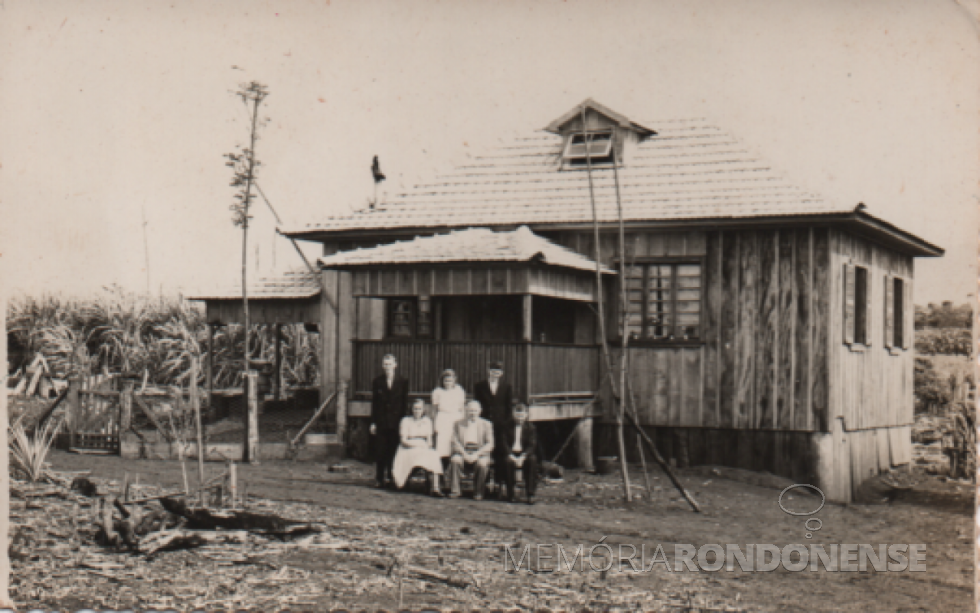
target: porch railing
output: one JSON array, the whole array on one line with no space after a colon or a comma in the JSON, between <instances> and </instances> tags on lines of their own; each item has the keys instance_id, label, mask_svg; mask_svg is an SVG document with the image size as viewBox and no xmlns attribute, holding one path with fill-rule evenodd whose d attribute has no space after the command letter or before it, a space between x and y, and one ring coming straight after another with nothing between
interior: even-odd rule
<instances>
[{"instance_id":1,"label":"porch railing","mask_svg":"<svg viewBox=\"0 0 980 613\"><path fill-rule=\"evenodd\" d=\"M511 383L518 398L525 399L537 395L558 397L565 394L574 395L594 392L597 388L599 376L599 353L597 347L529 343L525 342L493 342L394 340L373 341L355 340L353 344L353 393L362 395L370 392L372 379L381 373L381 362L384 355L393 353L398 359L400 374L408 378L410 393L428 396L438 384L440 372L449 367L456 372L459 382L468 394L472 392L475 384L486 377L487 363L492 360L503 361L507 380Z\"/></svg>"}]
</instances>

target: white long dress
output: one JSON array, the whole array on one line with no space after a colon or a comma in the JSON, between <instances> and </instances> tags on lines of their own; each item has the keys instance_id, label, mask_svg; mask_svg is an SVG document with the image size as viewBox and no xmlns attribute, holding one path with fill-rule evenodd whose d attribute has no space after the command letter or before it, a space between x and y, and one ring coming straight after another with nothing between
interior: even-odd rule
<instances>
[{"instance_id":1,"label":"white long dress","mask_svg":"<svg viewBox=\"0 0 980 613\"><path fill-rule=\"evenodd\" d=\"M395 486L402 488L416 466L437 474L442 474L442 466L440 458L434 449L428 446L414 447L409 447L399 444L392 466L392 476ZM406 416L401 420L399 430L400 440L409 439L419 439L424 441L430 439L433 433L433 425L431 419L425 416L418 420L411 416Z\"/></svg>"},{"instance_id":2,"label":"white long dress","mask_svg":"<svg viewBox=\"0 0 980 613\"><path fill-rule=\"evenodd\" d=\"M461 386L457 385L451 390L439 387L432 392L432 403L437 411L435 422L436 443L435 447L440 457L451 457L451 443L454 424L464 418L465 391Z\"/></svg>"}]
</instances>

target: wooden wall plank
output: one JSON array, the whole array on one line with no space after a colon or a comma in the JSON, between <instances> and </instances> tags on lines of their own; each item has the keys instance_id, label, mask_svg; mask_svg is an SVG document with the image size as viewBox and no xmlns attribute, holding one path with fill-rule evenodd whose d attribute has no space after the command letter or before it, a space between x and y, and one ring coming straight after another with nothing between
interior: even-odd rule
<instances>
[{"instance_id":1,"label":"wooden wall plank","mask_svg":"<svg viewBox=\"0 0 980 613\"><path fill-rule=\"evenodd\" d=\"M707 254L707 233L698 231L693 231L688 233L686 251L688 256L698 256Z\"/></svg>"},{"instance_id":2,"label":"wooden wall plank","mask_svg":"<svg viewBox=\"0 0 980 613\"><path fill-rule=\"evenodd\" d=\"M670 363L669 358L670 350L653 350L649 352L651 360L648 369L652 386L651 393L651 405L652 423L659 425L669 425L669 381L673 374L669 370Z\"/></svg>"},{"instance_id":3,"label":"wooden wall plank","mask_svg":"<svg viewBox=\"0 0 980 613\"><path fill-rule=\"evenodd\" d=\"M778 287L779 277L777 244L778 240L778 231L760 231L758 235L759 263L758 303L759 307L755 338L757 345L755 353L755 408L753 422L755 428L775 428L776 370L778 359Z\"/></svg>"},{"instance_id":4,"label":"wooden wall plank","mask_svg":"<svg viewBox=\"0 0 980 613\"><path fill-rule=\"evenodd\" d=\"M736 427L743 428L750 427L753 421L755 389L754 373L755 359L755 327L757 322L758 300L757 296L759 263L757 243L757 233L752 230L739 233L739 270L738 329L736 337Z\"/></svg>"},{"instance_id":5,"label":"wooden wall plank","mask_svg":"<svg viewBox=\"0 0 980 613\"><path fill-rule=\"evenodd\" d=\"M720 232L710 232L706 239L706 258L703 273L704 298L702 319L703 323L703 337L705 341L705 348L703 356L703 400L704 404L700 426L715 427L719 424L718 409L720 328L719 323L722 289L721 266Z\"/></svg>"},{"instance_id":6,"label":"wooden wall plank","mask_svg":"<svg viewBox=\"0 0 980 613\"><path fill-rule=\"evenodd\" d=\"M776 397L774 421L776 429L793 429L793 398L795 367L798 358L794 349L796 318L796 308L793 275L795 260L795 232L791 230L779 231L778 248L779 279L778 284L778 326L777 356Z\"/></svg>"},{"instance_id":7,"label":"wooden wall plank","mask_svg":"<svg viewBox=\"0 0 980 613\"><path fill-rule=\"evenodd\" d=\"M681 404L679 419L679 425L686 426L700 426L702 413L701 402L702 350L698 348L687 348L679 350L679 354L683 385L681 392Z\"/></svg>"},{"instance_id":8,"label":"wooden wall plank","mask_svg":"<svg viewBox=\"0 0 980 613\"><path fill-rule=\"evenodd\" d=\"M828 383L828 357L829 337L828 314L830 257L829 252L829 232L827 228L818 228L813 231L813 265L812 318L813 322L811 376L811 412L813 421L808 424L818 431L829 431Z\"/></svg>"},{"instance_id":9,"label":"wooden wall plank","mask_svg":"<svg viewBox=\"0 0 980 613\"><path fill-rule=\"evenodd\" d=\"M720 319L720 331L719 382L718 389L719 399L718 426L723 427L732 427L736 425L735 416L735 379L737 310L739 291L738 266L739 251L738 234L731 232L721 232L718 239L721 244L722 288Z\"/></svg>"},{"instance_id":10,"label":"wooden wall plank","mask_svg":"<svg viewBox=\"0 0 980 613\"><path fill-rule=\"evenodd\" d=\"M811 255L811 233L809 229L795 230L795 245L796 249L794 277L794 293L796 297L796 327L795 352L797 358L793 394L794 398L793 421L794 430L808 430L810 407L809 402L811 357L810 328L812 324L810 313L811 307L812 260Z\"/></svg>"}]
</instances>

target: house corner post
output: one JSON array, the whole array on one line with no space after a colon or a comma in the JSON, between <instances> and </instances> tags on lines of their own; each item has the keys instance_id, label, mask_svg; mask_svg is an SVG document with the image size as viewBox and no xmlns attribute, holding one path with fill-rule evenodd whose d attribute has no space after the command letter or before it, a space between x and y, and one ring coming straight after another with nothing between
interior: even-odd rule
<instances>
[{"instance_id":1,"label":"house corner post","mask_svg":"<svg viewBox=\"0 0 980 613\"><path fill-rule=\"evenodd\" d=\"M322 270L321 275L321 296L319 330L320 338L320 404L324 401L337 389L338 381L338 357L339 277L338 272L334 270Z\"/></svg>"}]
</instances>

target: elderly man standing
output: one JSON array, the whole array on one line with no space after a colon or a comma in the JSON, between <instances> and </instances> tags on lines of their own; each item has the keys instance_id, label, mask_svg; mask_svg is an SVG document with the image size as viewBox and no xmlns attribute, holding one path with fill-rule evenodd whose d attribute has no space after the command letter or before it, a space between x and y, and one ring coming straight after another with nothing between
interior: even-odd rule
<instances>
[{"instance_id":1,"label":"elderly man standing","mask_svg":"<svg viewBox=\"0 0 980 613\"><path fill-rule=\"evenodd\" d=\"M451 489L450 498L457 498L461 495L460 478L465 468L475 469L475 485L474 500L482 500L491 456L494 449L494 436L492 423L480 417L482 409L479 401L471 400L465 406L465 417L454 425L452 444L452 455L449 469Z\"/></svg>"},{"instance_id":2,"label":"elderly man standing","mask_svg":"<svg viewBox=\"0 0 980 613\"><path fill-rule=\"evenodd\" d=\"M387 478L391 481L393 461L400 441L399 430L401 419L406 415L408 406L408 380L396 374L397 358L389 353L383 357L382 364L383 373L372 381L372 396L370 433L374 438L374 452L376 464L376 484L379 488L384 487Z\"/></svg>"},{"instance_id":3,"label":"elderly man standing","mask_svg":"<svg viewBox=\"0 0 980 613\"><path fill-rule=\"evenodd\" d=\"M511 411L515 401L511 385L504 380L504 370L502 361L493 361L488 364L488 376L486 380L478 382L474 388L474 397L481 405L485 418L490 421L493 425L495 439L501 443L494 451L494 457L496 480L501 481L500 472L504 470L504 464L506 457L506 451L502 445L506 429L511 425Z\"/></svg>"}]
</instances>

